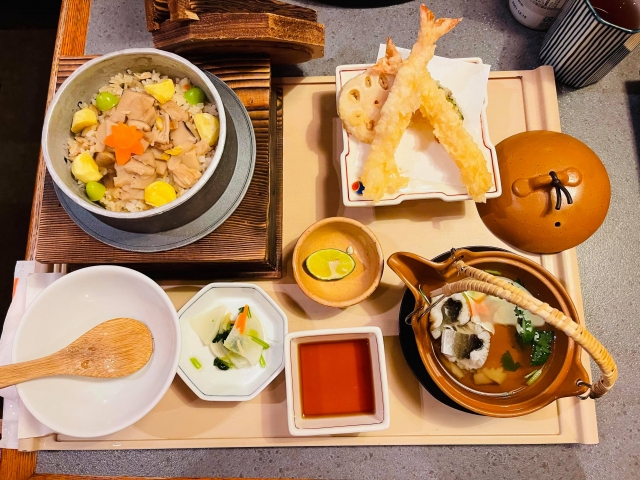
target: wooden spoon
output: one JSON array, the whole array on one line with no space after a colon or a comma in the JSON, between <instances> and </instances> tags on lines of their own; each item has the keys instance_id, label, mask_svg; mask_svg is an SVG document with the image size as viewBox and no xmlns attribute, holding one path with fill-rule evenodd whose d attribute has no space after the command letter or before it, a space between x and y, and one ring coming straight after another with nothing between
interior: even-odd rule
<instances>
[{"instance_id":1,"label":"wooden spoon","mask_svg":"<svg viewBox=\"0 0 640 480\"><path fill-rule=\"evenodd\" d=\"M38 378L56 375L72 375L103 378L115 378L133 374L147 364L153 351L153 340L148 327L139 321L128 318L117 318L102 323L85 333L71 344L55 353L42 358L0 367L0 388L2 388Z\"/></svg>"}]
</instances>

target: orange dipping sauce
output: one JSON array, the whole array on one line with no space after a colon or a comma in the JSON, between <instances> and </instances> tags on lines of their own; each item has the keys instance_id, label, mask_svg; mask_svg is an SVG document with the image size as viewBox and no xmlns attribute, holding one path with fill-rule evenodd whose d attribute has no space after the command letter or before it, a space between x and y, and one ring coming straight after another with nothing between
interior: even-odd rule
<instances>
[{"instance_id":1,"label":"orange dipping sauce","mask_svg":"<svg viewBox=\"0 0 640 480\"><path fill-rule=\"evenodd\" d=\"M300 378L302 411L303 417L331 416L375 413L375 401L372 366L369 339L355 339L353 340L333 341L313 343L304 343L299 345Z\"/></svg>"}]
</instances>

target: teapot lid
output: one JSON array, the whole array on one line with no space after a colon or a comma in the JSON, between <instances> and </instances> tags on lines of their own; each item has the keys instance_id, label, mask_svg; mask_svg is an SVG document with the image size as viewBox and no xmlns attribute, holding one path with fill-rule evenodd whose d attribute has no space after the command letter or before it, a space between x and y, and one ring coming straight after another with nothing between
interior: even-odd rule
<instances>
[{"instance_id":1,"label":"teapot lid","mask_svg":"<svg viewBox=\"0 0 640 480\"><path fill-rule=\"evenodd\" d=\"M546 254L559 252L574 247L583 242L595 232L605 219L609 207L611 191L608 174L600 159L592 150L579 140L563 133L548 131L528 131L511 136L496 145L503 194L499 197L487 200L486 204L476 204L480 215L487 228L496 236L515 247L528 252Z\"/></svg>"}]
</instances>

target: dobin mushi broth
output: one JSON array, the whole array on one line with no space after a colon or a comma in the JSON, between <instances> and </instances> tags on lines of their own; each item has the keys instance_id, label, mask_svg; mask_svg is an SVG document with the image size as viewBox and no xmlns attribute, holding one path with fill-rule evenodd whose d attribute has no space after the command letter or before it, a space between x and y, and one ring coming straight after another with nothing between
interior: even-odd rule
<instances>
[{"instance_id":1,"label":"dobin mushi broth","mask_svg":"<svg viewBox=\"0 0 640 480\"><path fill-rule=\"evenodd\" d=\"M475 292L463 292L447 298L431 310L429 319L431 336L435 339L433 347L440 362L460 383L474 390L489 393L512 392L533 384L544 374L544 367L552 353L555 336L553 328L547 325L542 318L525 311L502 299ZM523 286L512 280L503 279L526 291Z\"/></svg>"},{"instance_id":2,"label":"dobin mushi broth","mask_svg":"<svg viewBox=\"0 0 640 480\"><path fill-rule=\"evenodd\" d=\"M371 354L369 340L365 339L304 343L299 345L300 383L303 417L367 414L375 413L375 401Z\"/></svg>"}]
</instances>

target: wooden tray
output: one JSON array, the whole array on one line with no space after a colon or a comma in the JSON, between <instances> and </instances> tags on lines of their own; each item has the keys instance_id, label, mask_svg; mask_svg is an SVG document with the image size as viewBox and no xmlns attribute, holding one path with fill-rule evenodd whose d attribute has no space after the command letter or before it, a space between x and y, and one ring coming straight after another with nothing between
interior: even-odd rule
<instances>
[{"instance_id":1,"label":"wooden tray","mask_svg":"<svg viewBox=\"0 0 640 480\"><path fill-rule=\"evenodd\" d=\"M121 264L144 272L156 278L276 278L281 277L282 221L282 152L278 147L278 119L282 115L275 92L270 91L271 71L268 59L267 58L219 59L214 62L195 59L194 63L225 81L237 94L249 112L256 136L257 154L254 175L246 195L238 208L222 226L204 238L190 245L169 251L149 254L123 251L99 242L80 229L70 218L59 203L48 173L45 177L37 234L36 260L43 263L67 263L71 269L94 264ZM93 57L61 57L56 82L56 89L78 67Z\"/></svg>"},{"instance_id":2,"label":"wooden tray","mask_svg":"<svg viewBox=\"0 0 640 480\"><path fill-rule=\"evenodd\" d=\"M319 437L290 437L287 430L284 374L280 375L254 401L223 404L199 400L180 379L176 378L166 395L150 413L135 425L108 437L89 441L57 435L35 438L26 431L19 446L24 450L167 448L366 445L598 443L594 401L564 398L533 414L521 418L498 419L462 413L441 404L422 388L409 369L402 355L398 338L398 314L404 286L389 268L385 271L379 288L370 298L356 306L341 310L321 306L308 299L295 284L290 264L293 247L297 238L308 225L322 218L339 215L355 218L368 225L380 240L385 256L400 250L411 251L429 258L455 247L471 245L491 245L510 249L489 232L480 219L473 202L446 203L438 200L406 202L398 206L374 208L345 208L340 202L339 173L336 152L342 149L335 107L335 86L333 76L283 80L284 122L284 223L283 228L285 275L281 280L256 282L278 302L288 315L289 331L369 325L379 326L384 333L391 409L391 427L386 431L358 435ZM496 143L517 132L535 129L560 130L560 125L553 73L548 66L533 71L493 72L490 79L488 117L492 140ZM555 255L527 255L553 273L567 288L583 321L583 311L575 249ZM164 283L165 288L177 308L181 307L200 287ZM584 354L584 365L589 370L588 357Z\"/></svg>"}]
</instances>

